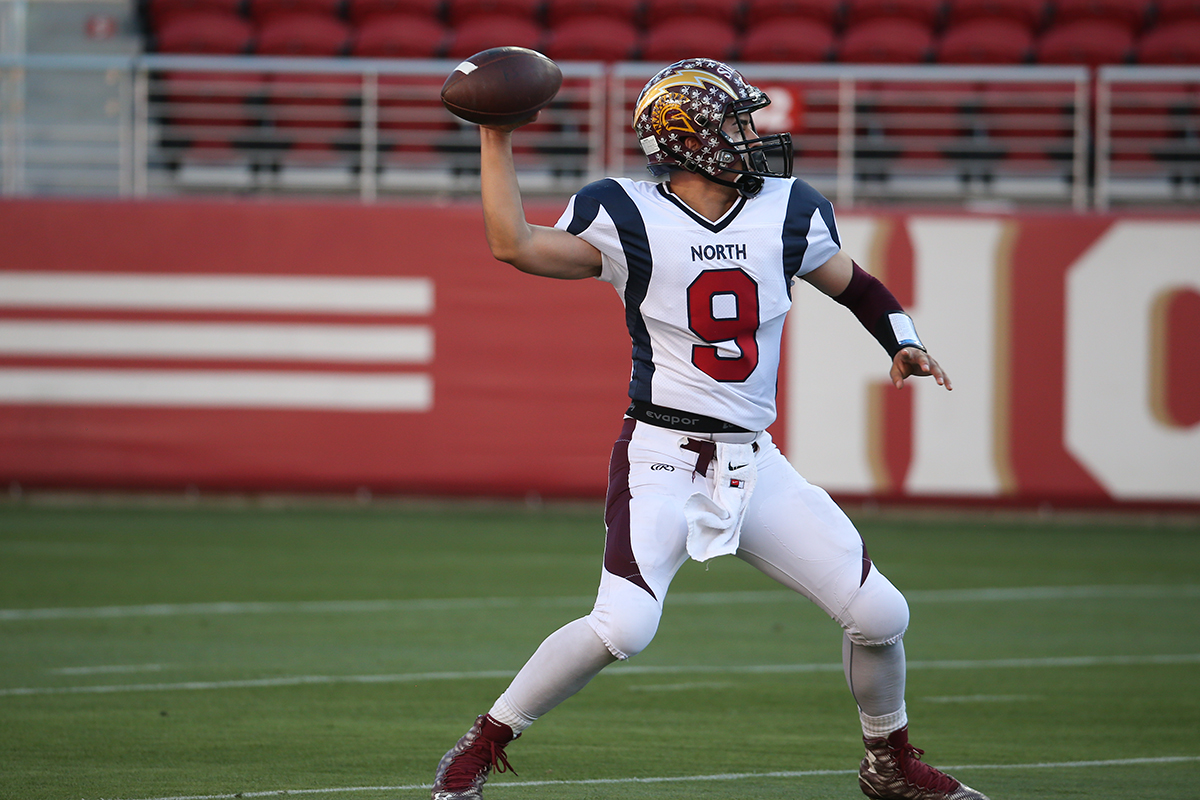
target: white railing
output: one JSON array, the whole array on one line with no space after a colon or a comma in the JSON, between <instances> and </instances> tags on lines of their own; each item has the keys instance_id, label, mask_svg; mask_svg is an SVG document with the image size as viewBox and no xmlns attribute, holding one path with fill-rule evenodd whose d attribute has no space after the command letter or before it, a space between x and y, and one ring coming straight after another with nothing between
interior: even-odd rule
<instances>
[{"instance_id":1,"label":"white railing","mask_svg":"<svg viewBox=\"0 0 1200 800\"><path fill-rule=\"evenodd\" d=\"M56 194L158 196L192 193L341 193L369 202L386 195L475 193L478 189L478 138L473 126L458 123L439 103L439 86L457 62L243 57L93 56L0 55L0 190L6 195ZM846 207L862 201L1042 203L1083 209L1127 202L1186 202L1197 198L1199 69L1102 68L1095 78L1083 67L894 67L740 64L747 78L766 89L776 102L758 115L760 129L793 131L799 173ZM604 174L644 176L643 161L629 126L632 103L654 66L640 63L611 65L567 62L562 93L535 124L518 134L516 158L524 190L531 193L566 193ZM95 87L86 93L62 91L67 84Z\"/></svg>"}]
</instances>

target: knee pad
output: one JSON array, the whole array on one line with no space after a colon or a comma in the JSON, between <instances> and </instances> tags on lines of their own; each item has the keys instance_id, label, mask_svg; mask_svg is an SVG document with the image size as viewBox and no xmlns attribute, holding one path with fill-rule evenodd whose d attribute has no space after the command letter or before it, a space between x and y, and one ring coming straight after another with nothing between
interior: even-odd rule
<instances>
[{"instance_id":1,"label":"knee pad","mask_svg":"<svg viewBox=\"0 0 1200 800\"><path fill-rule=\"evenodd\" d=\"M853 643L866 646L876 646L893 644L901 640L909 624L909 609L903 594L873 566L869 575L846 609L843 623L846 633Z\"/></svg>"},{"instance_id":2,"label":"knee pad","mask_svg":"<svg viewBox=\"0 0 1200 800\"><path fill-rule=\"evenodd\" d=\"M605 575L604 583L611 584L603 588L592 611L585 619L613 655L620 660L625 660L639 653L648 646L656 633L661 616L661 607L657 599L640 587L614 576Z\"/></svg>"}]
</instances>

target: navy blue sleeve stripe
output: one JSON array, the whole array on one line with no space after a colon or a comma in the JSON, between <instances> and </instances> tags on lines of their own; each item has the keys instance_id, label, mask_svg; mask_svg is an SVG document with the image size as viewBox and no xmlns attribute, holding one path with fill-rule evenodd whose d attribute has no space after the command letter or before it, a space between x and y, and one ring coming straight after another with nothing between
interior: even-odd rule
<instances>
[{"instance_id":1,"label":"navy blue sleeve stripe","mask_svg":"<svg viewBox=\"0 0 1200 800\"><path fill-rule=\"evenodd\" d=\"M582 191L576 195L573 207L573 217L567 228L567 232L578 236L593 223L599 211L600 201L595 197Z\"/></svg>"},{"instance_id":2,"label":"navy blue sleeve stripe","mask_svg":"<svg viewBox=\"0 0 1200 800\"><path fill-rule=\"evenodd\" d=\"M629 392L631 399L652 402L651 385L654 369L651 341L640 307L646 296L652 270L651 253L645 223L635 203L615 180L605 179L585 186L576 197L576 218L579 218L580 199L587 198L587 202L603 206L616 227L629 271L625 289L626 320L632 343L633 369Z\"/></svg>"},{"instance_id":3,"label":"navy blue sleeve stripe","mask_svg":"<svg viewBox=\"0 0 1200 800\"><path fill-rule=\"evenodd\" d=\"M783 226L783 264L786 284L790 295L791 282L800 270L807 250L813 212L818 210L834 241L840 247L840 243L834 219L832 204L810 185L802 180L796 180L791 189Z\"/></svg>"}]
</instances>

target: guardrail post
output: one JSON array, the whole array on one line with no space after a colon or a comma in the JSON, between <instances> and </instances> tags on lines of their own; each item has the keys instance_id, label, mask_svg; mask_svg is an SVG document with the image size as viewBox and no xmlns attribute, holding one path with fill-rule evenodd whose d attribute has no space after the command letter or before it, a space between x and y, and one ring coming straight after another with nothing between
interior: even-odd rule
<instances>
[{"instance_id":1,"label":"guardrail post","mask_svg":"<svg viewBox=\"0 0 1200 800\"><path fill-rule=\"evenodd\" d=\"M1090 161L1088 157L1089 125L1089 101L1090 75L1077 79L1075 86L1073 174L1072 205L1075 211L1087 210L1089 204L1088 167Z\"/></svg>"},{"instance_id":2,"label":"guardrail post","mask_svg":"<svg viewBox=\"0 0 1200 800\"><path fill-rule=\"evenodd\" d=\"M1098 211L1107 211L1109 206L1109 186L1111 150L1111 87L1102 68L1098 74L1096 84L1096 109L1094 171L1095 181L1093 205Z\"/></svg>"},{"instance_id":3,"label":"guardrail post","mask_svg":"<svg viewBox=\"0 0 1200 800\"><path fill-rule=\"evenodd\" d=\"M378 180L377 176L379 137L379 73L371 70L363 73L360 154L360 198L365 203L373 203L378 198Z\"/></svg>"},{"instance_id":4,"label":"guardrail post","mask_svg":"<svg viewBox=\"0 0 1200 800\"><path fill-rule=\"evenodd\" d=\"M854 205L856 110L856 82L854 78L846 76L840 79L838 85L838 152L836 185L837 203L845 209Z\"/></svg>"}]
</instances>

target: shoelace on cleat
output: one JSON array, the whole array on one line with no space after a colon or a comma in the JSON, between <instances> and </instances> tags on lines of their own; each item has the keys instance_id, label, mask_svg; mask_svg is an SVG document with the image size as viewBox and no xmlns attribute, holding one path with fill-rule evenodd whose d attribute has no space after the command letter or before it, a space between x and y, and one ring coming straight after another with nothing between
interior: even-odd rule
<instances>
[{"instance_id":1,"label":"shoelace on cleat","mask_svg":"<svg viewBox=\"0 0 1200 800\"><path fill-rule=\"evenodd\" d=\"M958 781L937 769L926 764L921 759L924 751L906 742L899 751L894 751L900 773L906 783L922 789L942 792L948 794L957 789L960 785Z\"/></svg>"},{"instance_id":2,"label":"shoelace on cleat","mask_svg":"<svg viewBox=\"0 0 1200 800\"><path fill-rule=\"evenodd\" d=\"M516 775L508 761L503 746L480 735L474 743L457 756L447 768L443 781L445 788L452 791L468 788L483 774L490 768L498 773L511 772Z\"/></svg>"}]
</instances>

